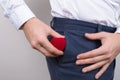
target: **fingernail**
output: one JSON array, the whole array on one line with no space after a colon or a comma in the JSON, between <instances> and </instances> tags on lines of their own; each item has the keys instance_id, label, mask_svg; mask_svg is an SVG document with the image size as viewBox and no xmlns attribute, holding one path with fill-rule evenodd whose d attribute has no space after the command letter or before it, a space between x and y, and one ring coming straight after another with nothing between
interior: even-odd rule
<instances>
[{"instance_id":1,"label":"fingernail","mask_svg":"<svg viewBox=\"0 0 120 80\"><path fill-rule=\"evenodd\" d=\"M85 73L87 72L87 69L83 69L82 72Z\"/></svg>"},{"instance_id":2,"label":"fingernail","mask_svg":"<svg viewBox=\"0 0 120 80\"><path fill-rule=\"evenodd\" d=\"M95 79L98 80L98 76L96 76Z\"/></svg>"},{"instance_id":3,"label":"fingernail","mask_svg":"<svg viewBox=\"0 0 120 80\"><path fill-rule=\"evenodd\" d=\"M85 36L87 36L91 35L91 33L85 33Z\"/></svg>"},{"instance_id":4,"label":"fingernail","mask_svg":"<svg viewBox=\"0 0 120 80\"><path fill-rule=\"evenodd\" d=\"M81 56L77 56L77 59L81 58L79 57Z\"/></svg>"},{"instance_id":5,"label":"fingernail","mask_svg":"<svg viewBox=\"0 0 120 80\"><path fill-rule=\"evenodd\" d=\"M95 75L95 79L97 79L98 80L99 78L98 74L96 77Z\"/></svg>"},{"instance_id":6,"label":"fingernail","mask_svg":"<svg viewBox=\"0 0 120 80\"><path fill-rule=\"evenodd\" d=\"M79 63L79 61L76 61L77 66Z\"/></svg>"},{"instance_id":7,"label":"fingernail","mask_svg":"<svg viewBox=\"0 0 120 80\"><path fill-rule=\"evenodd\" d=\"M88 35L88 33L85 33L85 35Z\"/></svg>"},{"instance_id":8,"label":"fingernail","mask_svg":"<svg viewBox=\"0 0 120 80\"><path fill-rule=\"evenodd\" d=\"M63 52L61 51L58 53L61 55L63 55Z\"/></svg>"}]
</instances>

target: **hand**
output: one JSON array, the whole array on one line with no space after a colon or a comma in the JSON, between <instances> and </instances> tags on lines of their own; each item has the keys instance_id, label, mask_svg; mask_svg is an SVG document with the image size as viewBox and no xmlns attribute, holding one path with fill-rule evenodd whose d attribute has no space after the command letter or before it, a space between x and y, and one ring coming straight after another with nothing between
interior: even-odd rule
<instances>
[{"instance_id":1,"label":"hand","mask_svg":"<svg viewBox=\"0 0 120 80\"><path fill-rule=\"evenodd\" d=\"M97 79L104 73L111 63L119 53L120 51L120 34L116 33L100 32L98 33L89 34L87 33L86 32L85 37L91 40L100 40L102 45L98 48L88 52L83 53L78 55L77 58L76 64L78 65L91 64L91 65L82 69L82 70L84 73L89 72L95 69L100 68L101 68L99 72L95 75L96 80Z\"/></svg>"},{"instance_id":2,"label":"hand","mask_svg":"<svg viewBox=\"0 0 120 80\"><path fill-rule=\"evenodd\" d=\"M37 18L33 18L29 20L23 25L22 29L24 32L26 36L32 47L33 48L41 52L43 52L41 53L48 57L55 57L63 54L63 52L57 49L49 42L47 38L49 35L53 37L61 37L61 38L65 37L59 34L53 30L47 25L38 19Z\"/></svg>"}]
</instances>

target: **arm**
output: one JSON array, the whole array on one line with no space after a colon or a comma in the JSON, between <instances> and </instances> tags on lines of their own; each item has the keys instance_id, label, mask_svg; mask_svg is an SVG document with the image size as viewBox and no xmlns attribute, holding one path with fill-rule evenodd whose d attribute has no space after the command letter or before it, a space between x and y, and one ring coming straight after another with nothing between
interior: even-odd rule
<instances>
[{"instance_id":1,"label":"arm","mask_svg":"<svg viewBox=\"0 0 120 80\"><path fill-rule=\"evenodd\" d=\"M54 37L64 37L53 30L47 25L43 22L37 18L35 16L25 3L24 0L0 0L0 3L2 7L4 10L5 15L14 25L14 27L15 25L17 29L20 29L21 28L24 32L28 40L33 48L41 52L46 56L50 57L54 57L60 55L64 54L63 53L63 52L57 49L48 41L47 36L50 35Z\"/></svg>"},{"instance_id":2,"label":"arm","mask_svg":"<svg viewBox=\"0 0 120 80\"><path fill-rule=\"evenodd\" d=\"M23 0L0 0L0 4L2 7L3 8L5 17L7 17L18 30L24 23L30 19L30 18L35 17L35 16L29 8L25 3Z\"/></svg>"}]
</instances>

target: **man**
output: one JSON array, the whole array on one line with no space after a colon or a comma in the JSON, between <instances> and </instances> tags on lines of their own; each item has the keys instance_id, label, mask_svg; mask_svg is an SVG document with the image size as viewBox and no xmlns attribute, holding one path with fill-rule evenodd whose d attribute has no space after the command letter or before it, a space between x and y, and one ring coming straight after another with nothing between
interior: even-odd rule
<instances>
[{"instance_id":1,"label":"man","mask_svg":"<svg viewBox=\"0 0 120 80\"><path fill-rule=\"evenodd\" d=\"M44 55L46 56L51 77L51 80L93 80L97 79L102 80L113 80L114 71L115 65L115 57L119 54L120 50L120 23L119 19L120 15L120 1L118 0L65 0L50 0L51 5L52 9L52 14L53 18L51 26L53 26L53 29L37 18L31 11L24 2L23 0L0 0L0 2L5 12L5 16L15 25L17 29L22 29L33 48L39 51ZM49 36L57 38L65 38L67 42L65 49L65 50L61 51L56 48L49 42L48 37Z\"/></svg>"}]
</instances>

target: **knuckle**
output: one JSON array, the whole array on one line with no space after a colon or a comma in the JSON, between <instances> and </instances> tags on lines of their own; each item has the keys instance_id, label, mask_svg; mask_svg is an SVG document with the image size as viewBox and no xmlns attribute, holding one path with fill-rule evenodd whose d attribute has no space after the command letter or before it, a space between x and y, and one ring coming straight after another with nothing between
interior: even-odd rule
<instances>
[{"instance_id":1,"label":"knuckle","mask_svg":"<svg viewBox=\"0 0 120 80\"><path fill-rule=\"evenodd\" d=\"M48 32L51 33L53 33L53 29L51 27Z\"/></svg>"},{"instance_id":2,"label":"knuckle","mask_svg":"<svg viewBox=\"0 0 120 80\"><path fill-rule=\"evenodd\" d=\"M43 54L47 57L50 57L50 54Z\"/></svg>"},{"instance_id":3,"label":"knuckle","mask_svg":"<svg viewBox=\"0 0 120 80\"><path fill-rule=\"evenodd\" d=\"M90 52L82 55L85 57L92 57L94 53L92 51Z\"/></svg>"},{"instance_id":4,"label":"knuckle","mask_svg":"<svg viewBox=\"0 0 120 80\"><path fill-rule=\"evenodd\" d=\"M94 52L90 52L90 53L85 56L88 57L94 57L95 52L94 54Z\"/></svg>"},{"instance_id":5,"label":"knuckle","mask_svg":"<svg viewBox=\"0 0 120 80\"><path fill-rule=\"evenodd\" d=\"M55 50L53 48L49 47L47 47L48 52L51 53L55 53Z\"/></svg>"},{"instance_id":6,"label":"knuckle","mask_svg":"<svg viewBox=\"0 0 120 80\"><path fill-rule=\"evenodd\" d=\"M43 43L45 39L44 36L36 36L36 41L40 43Z\"/></svg>"},{"instance_id":7,"label":"knuckle","mask_svg":"<svg viewBox=\"0 0 120 80\"><path fill-rule=\"evenodd\" d=\"M106 57L107 59L111 59L112 55L113 54L107 54Z\"/></svg>"},{"instance_id":8,"label":"knuckle","mask_svg":"<svg viewBox=\"0 0 120 80\"><path fill-rule=\"evenodd\" d=\"M102 66L102 62L101 64L97 64L96 67L99 68Z\"/></svg>"},{"instance_id":9,"label":"knuckle","mask_svg":"<svg viewBox=\"0 0 120 80\"><path fill-rule=\"evenodd\" d=\"M43 40L40 38L39 38L37 40L39 43L43 43L45 41Z\"/></svg>"},{"instance_id":10,"label":"knuckle","mask_svg":"<svg viewBox=\"0 0 120 80\"><path fill-rule=\"evenodd\" d=\"M105 48L104 51L107 55L109 53L109 49L107 48Z\"/></svg>"},{"instance_id":11,"label":"knuckle","mask_svg":"<svg viewBox=\"0 0 120 80\"><path fill-rule=\"evenodd\" d=\"M57 56L60 54L54 50L49 50L49 53L53 54Z\"/></svg>"},{"instance_id":12,"label":"knuckle","mask_svg":"<svg viewBox=\"0 0 120 80\"><path fill-rule=\"evenodd\" d=\"M92 67L87 68L87 71L91 71L95 69L96 68L92 66Z\"/></svg>"},{"instance_id":13,"label":"knuckle","mask_svg":"<svg viewBox=\"0 0 120 80\"><path fill-rule=\"evenodd\" d=\"M31 47L35 49L37 44L36 41L31 41Z\"/></svg>"},{"instance_id":14,"label":"knuckle","mask_svg":"<svg viewBox=\"0 0 120 80\"><path fill-rule=\"evenodd\" d=\"M94 62L92 63L96 62L96 60L94 57L92 60L91 58L91 62Z\"/></svg>"},{"instance_id":15,"label":"knuckle","mask_svg":"<svg viewBox=\"0 0 120 80\"><path fill-rule=\"evenodd\" d=\"M91 53L87 54L87 56L92 56L93 52L89 52Z\"/></svg>"},{"instance_id":16,"label":"knuckle","mask_svg":"<svg viewBox=\"0 0 120 80\"><path fill-rule=\"evenodd\" d=\"M55 51L51 49L49 49L50 54L51 53L55 53Z\"/></svg>"}]
</instances>

